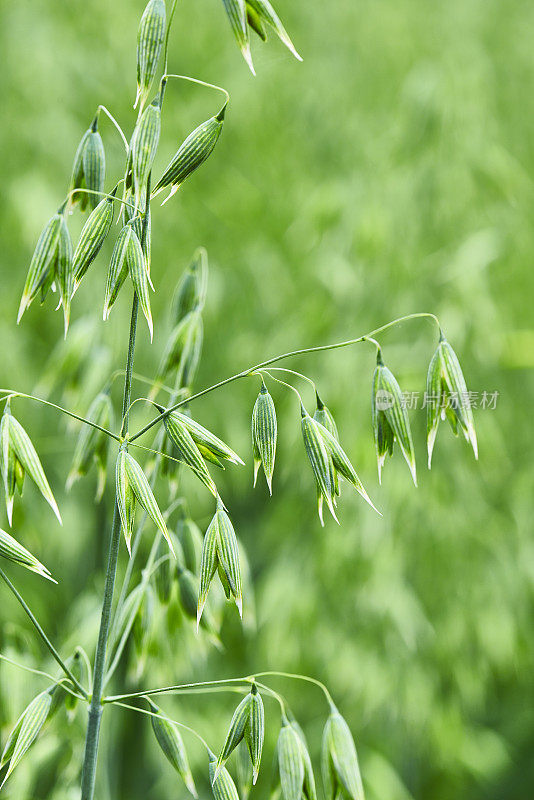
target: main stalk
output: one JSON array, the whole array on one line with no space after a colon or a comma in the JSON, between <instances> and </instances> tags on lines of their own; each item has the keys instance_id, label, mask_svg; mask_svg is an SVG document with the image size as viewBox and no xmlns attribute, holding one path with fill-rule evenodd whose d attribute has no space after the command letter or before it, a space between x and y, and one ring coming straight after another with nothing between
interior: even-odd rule
<instances>
[{"instance_id":1,"label":"main stalk","mask_svg":"<svg viewBox=\"0 0 534 800\"><path fill-rule=\"evenodd\" d=\"M89 709L81 783L81 800L93 800L94 796L99 738L103 708L102 699L105 679L106 653L110 627L112 606L117 567L121 528L121 523L116 494L115 499L105 584L99 632L93 671L93 689ZM128 433L134 357L139 303L137 294L134 289L131 314L128 349L125 373L122 408L121 436L126 437ZM142 224L141 247L144 254L148 229L151 182L151 174L149 174L146 187L146 206Z\"/></svg>"},{"instance_id":2,"label":"main stalk","mask_svg":"<svg viewBox=\"0 0 534 800\"><path fill-rule=\"evenodd\" d=\"M103 706L102 701L107 645L110 627L112 604L116 575L121 529L121 523L116 500L115 501L106 576L99 633L95 657L93 676L93 691L89 709L84 758L82 770L81 800L93 800L95 785L98 747ZM122 433L126 435L128 428L128 411L131 399L132 376L138 313L138 297L134 291L131 316L128 352L126 365L122 409L123 428Z\"/></svg>"}]
</instances>

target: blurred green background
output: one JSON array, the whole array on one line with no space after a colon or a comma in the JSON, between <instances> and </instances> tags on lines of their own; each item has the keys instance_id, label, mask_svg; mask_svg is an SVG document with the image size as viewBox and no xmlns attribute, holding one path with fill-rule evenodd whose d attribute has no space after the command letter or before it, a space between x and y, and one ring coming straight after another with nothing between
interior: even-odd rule
<instances>
[{"instance_id":1,"label":"blurred green background","mask_svg":"<svg viewBox=\"0 0 534 800\"><path fill-rule=\"evenodd\" d=\"M152 377L169 332L168 310L171 293L197 245L205 245L211 259L204 350L196 385L198 389L275 353L357 336L399 315L427 309L438 314L474 391L499 392L496 409L475 411L480 460L443 425L438 434L432 472L426 471L424 411L410 412L420 469L417 491L399 452L387 464L379 488L369 415L374 353L367 345L285 363L312 376L337 420L343 444L384 517L379 519L348 487L342 492L339 527L329 519L322 530L316 515L314 481L300 441L298 404L290 393L274 387L280 434L272 500L262 482L252 492L249 421L258 379L232 385L196 403L195 416L226 439L247 460L247 467L227 469L219 485L250 563L258 618L254 629L250 591L245 633L229 607L220 635L225 649L216 650L173 610L158 609L142 667L132 646L114 690L248 674L263 668L304 672L325 681L354 733L368 800L528 800L534 788L533 589L531 411L534 355L532 308L534 241L533 5L525 0L453 0L445 4L408 0L342 0L327 4L278 0L276 6L305 61L298 64L275 38L252 44L258 78L251 77L235 46L221 1L180 1L171 40L169 68L226 86L232 96L223 134L212 158L164 208L153 213L154 345L140 323L135 370ZM99 102L109 106L129 135L134 120L135 36L143 2L2 0L1 10L2 291L0 296L1 386L44 391L43 368L52 376L61 353L62 320L50 301L42 309L35 303L16 329L16 310L35 240L67 189L74 151ZM19 399L13 409L34 438L64 516L62 529L31 486L16 504L13 531L60 579L58 588L12 566L8 571L63 654L80 642L92 653L97 629L113 489L112 468L104 502L93 506L94 474L66 494L63 488L78 431L55 414ZM107 324L101 323L108 245L75 297L70 342L78 335L84 357L67 382L50 385L50 397L84 412L110 371L124 365L131 288L125 286ZM98 798L185 797L185 791L152 741L148 720L118 708L104 723ZM71 726L58 713L2 791L16 800L75 798L86 714L80 708ZM437 336L428 321L405 323L381 338L387 362L406 391L422 391ZM176 83L167 90L157 174L189 131L219 108L219 98L209 91ZM3 654L34 667L55 670L5 586L0 587L0 643ZM161 702L167 712L201 730L216 750L221 745L236 697L211 695ZM318 772L321 729L328 711L319 691L304 684L273 679L305 729ZM21 709L47 682L4 663L0 667L2 745ZM270 764L279 722L277 705L266 701L268 731L263 773L252 796L268 796ZM191 513L204 531L214 506L198 482L184 481ZM109 188L122 175L121 142L103 118ZM187 739L202 796L209 796L202 751ZM163 507L168 490L162 481L156 493ZM134 428L148 416L138 403ZM70 225L75 237L81 227L78 213ZM143 547L150 547L153 529L147 526ZM313 395L303 384L304 399L312 409ZM121 571L128 556L121 546Z\"/></svg>"}]
</instances>

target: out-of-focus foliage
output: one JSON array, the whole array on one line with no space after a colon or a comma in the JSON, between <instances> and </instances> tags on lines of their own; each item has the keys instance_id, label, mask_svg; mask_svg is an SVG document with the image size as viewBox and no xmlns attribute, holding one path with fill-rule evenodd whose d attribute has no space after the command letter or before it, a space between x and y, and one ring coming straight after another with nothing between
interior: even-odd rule
<instances>
[{"instance_id":1,"label":"out-of-focus foliage","mask_svg":"<svg viewBox=\"0 0 534 800\"><path fill-rule=\"evenodd\" d=\"M340 0L335 3L277 1L277 7L304 61L299 65L276 39L253 52L258 78L252 78L238 54L220 1L180 0L171 43L170 69L224 85L232 94L223 134L214 155L164 210L153 209L154 345L140 332L135 371L153 376L172 323L165 326L173 289L198 244L210 254L210 280L204 315L204 351L196 383L199 388L274 353L357 335L404 313L426 309L438 313L473 391L499 392L496 410L475 410L481 461L443 426L438 435L431 474L425 471L425 414L411 411L420 486L416 491L399 453L386 466L379 490L369 414L374 355L368 346L300 359L291 365L315 377L322 398L333 411L346 450L384 518L346 489L338 527L330 520L323 531L316 516L314 483L299 437L299 409L293 397L273 387L280 432L271 500L264 483L251 490L250 414L259 387L255 378L199 400L194 413L246 458L247 467L227 469L220 483L237 533L249 555L258 621L242 632L235 614L228 613L222 632L223 649L195 644L194 624L156 610L158 631L138 674L132 646L128 673L119 669L113 685L133 687L230 676L269 668L305 672L326 681L355 734L368 800L526 799L534 783L533 658L532 456L527 445L533 388L534 338L532 319L534 112L532 108L534 7L523 0L454 0L442 4L411 0ZM63 334L60 315L34 304L15 331L16 310L36 237L67 191L74 150L100 101L109 107L129 132L134 120L136 30L143 4L122 1L44 2L1 3L2 190L0 194L2 386L39 391L84 413L112 370L123 366L129 310L125 291L107 324L100 322L110 245L106 245L73 300L71 338L81 331L79 351L90 341L93 353L63 385L42 369ZM58 588L13 567L14 578L63 654L95 646L112 500L112 475L101 506L94 506L94 474L63 493L78 430L51 411L14 400L17 416L32 433L64 518L59 530L31 485L14 511L14 532L60 581ZM184 790L152 739L149 721L119 709L105 718L99 797L163 798ZM85 717L80 705L70 730L56 716L5 789L6 797L67 799L67 784L80 767ZM426 367L436 344L434 329L425 321L408 323L380 340L389 363L404 390L424 391ZM193 86L168 86L156 172L160 172L188 131L218 109L219 98ZM161 702L166 712L206 732L215 750L222 745L235 698L211 695ZM0 647L4 655L54 670L12 599L1 586ZM0 667L1 742L31 697L46 687L42 680L2 663ZM312 686L280 684L307 734L316 765L326 708ZM198 481L185 481L191 514L204 531L215 508ZM102 117L110 189L121 161L123 145ZM275 747L278 707L266 700L265 766ZM262 769L256 794L268 792L268 770ZM193 743L193 772L207 766ZM137 404L133 422L140 425L149 413Z\"/></svg>"}]
</instances>

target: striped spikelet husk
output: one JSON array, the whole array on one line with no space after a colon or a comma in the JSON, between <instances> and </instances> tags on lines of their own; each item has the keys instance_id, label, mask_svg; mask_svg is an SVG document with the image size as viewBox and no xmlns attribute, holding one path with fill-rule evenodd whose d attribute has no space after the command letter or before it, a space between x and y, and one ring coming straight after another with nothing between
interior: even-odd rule
<instances>
[{"instance_id":1,"label":"striped spikelet husk","mask_svg":"<svg viewBox=\"0 0 534 800\"><path fill-rule=\"evenodd\" d=\"M166 19L166 8L164 0L149 0L142 15L138 31L137 44L137 92L134 107L140 103L142 108L148 96L153 79L155 75L164 39Z\"/></svg>"},{"instance_id":2,"label":"striped spikelet husk","mask_svg":"<svg viewBox=\"0 0 534 800\"><path fill-rule=\"evenodd\" d=\"M233 32L237 43L240 50L252 73L255 74L250 48L249 32L248 31L246 5L245 0L222 0Z\"/></svg>"},{"instance_id":3,"label":"striped spikelet husk","mask_svg":"<svg viewBox=\"0 0 534 800\"><path fill-rule=\"evenodd\" d=\"M197 169L204 163L214 149L222 130L226 104L218 114L201 124L186 138L169 164L154 189L151 196L154 197L170 185L171 190L164 202L165 204L179 188L182 183Z\"/></svg>"},{"instance_id":4,"label":"striped spikelet husk","mask_svg":"<svg viewBox=\"0 0 534 800\"><path fill-rule=\"evenodd\" d=\"M254 485L256 485L258 470L261 463L270 493L272 495L272 481L275 461L277 438L277 420L274 402L263 380L261 388L253 409L252 418L252 430L254 461Z\"/></svg>"},{"instance_id":5,"label":"striped spikelet husk","mask_svg":"<svg viewBox=\"0 0 534 800\"><path fill-rule=\"evenodd\" d=\"M103 198L90 214L81 232L73 257L73 272L74 278L73 295L88 269L100 251L111 228L114 215L114 201L110 198Z\"/></svg>"}]
</instances>

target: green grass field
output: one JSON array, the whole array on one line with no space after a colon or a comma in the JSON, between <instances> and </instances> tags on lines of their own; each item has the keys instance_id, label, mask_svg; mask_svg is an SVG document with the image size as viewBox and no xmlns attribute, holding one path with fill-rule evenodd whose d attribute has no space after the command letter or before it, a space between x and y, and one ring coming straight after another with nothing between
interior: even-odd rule
<instances>
[{"instance_id":1,"label":"green grass field","mask_svg":"<svg viewBox=\"0 0 534 800\"><path fill-rule=\"evenodd\" d=\"M425 320L409 322L381 337L385 356L404 390L421 394L411 415L420 484L417 490L397 449L378 486L370 403L374 356L369 345L303 357L286 364L311 376L334 414L346 449L383 517L379 518L345 485L340 506L340 526L317 519L313 476L300 440L300 409L290 393L272 388L278 411L279 441L272 499L261 480L253 492L250 416L258 381L241 381L199 400L194 412L243 456L247 467L228 468L219 482L248 558L254 591L242 631L233 608L224 618L221 650L195 639L194 629L178 615L157 616L158 631L138 675L133 645L116 679L131 688L247 674L266 669L308 673L327 683L354 732L367 800L529 800L534 786L533 597L531 399L533 395L534 125L534 7L523 0L452 0L447 5L413 0L341 0L331 3L277 0L276 6L304 60L299 64L275 38L253 44L258 77L251 77L235 46L221 2L182 0L171 37L170 69L225 86L231 94L223 135L211 158L164 209L153 206L154 343L150 345L143 322L134 369L152 377L169 333L169 299L195 248L205 245L210 263L203 356L195 387L199 389L276 353L355 337L398 316L420 311L436 312L461 360L470 390L496 396L496 407L475 409L480 459L442 423L430 473L426 468L424 393L427 366L436 345L435 329ZM56 379L62 315L35 303L16 328L16 312L35 240L67 189L75 147L100 102L107 104L128 132L135 122L135 36L143 2L19 3L0 3L2 190L0 194L2 285L0 296L1 386L43 394L84 414L100 385L125 357L130 291L123 291L107 324L101 321L109 243L73 300L71 333L92 348L76 373ZM9 573L63 653L80 643L94 649L113 492L112 468L103 503L93 506L94 476L63 491L78 430L51 412L16 401L17 416L33 434L64 518L61 529L30 484L15 508L13 529L59 580L57 588L10 565ZM187 796L153 744L149 724L123 710L104 726L99 799ZM73 799L83 746L84 713L80 708L71 727L55 719L2 791L7 799ZM186 134L220 107L211 91L177 83L169 86L155 171L159 174ZM0 585L0 652L27 665L55 671L19 607ZM211 696L167 701L168 710L222 742L235 699ZM43 680L0 663L0 743ZM314 687L279 682L306 731L319 776L320 737L326 709ZM270 727L256 796L267 797L279 709L265 701ZM191 513L204 531L214 510L198 481L185 483ZM102 120L110 184L121 176L122 145L111 125ZM142 403L132 412L137 427L152 416ZM206 771L195 744L190 755L197 775ZM207 779L198 778L202 798L209 794ZM299 385L311 409L313 392Z\"/></svg>"}]
</instances>

